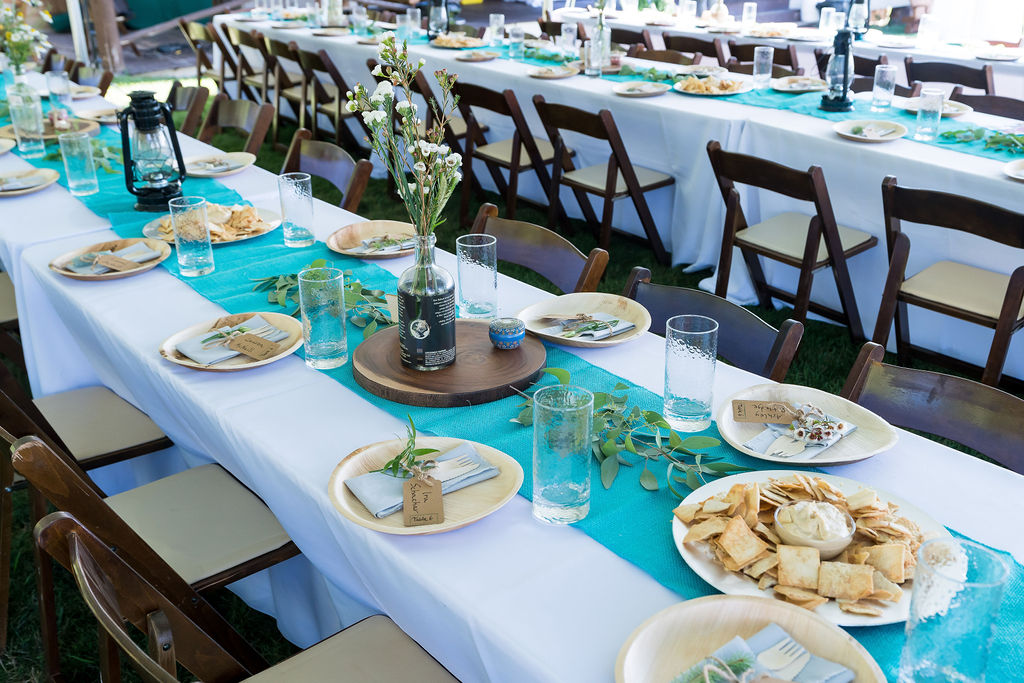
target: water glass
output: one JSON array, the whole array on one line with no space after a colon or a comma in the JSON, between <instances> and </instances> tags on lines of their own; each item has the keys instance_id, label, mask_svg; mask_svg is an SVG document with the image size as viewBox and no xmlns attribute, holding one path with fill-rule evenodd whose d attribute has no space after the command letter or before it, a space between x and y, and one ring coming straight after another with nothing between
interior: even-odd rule
<instances>
[{"instance_id":1,"label":"water glass","mask_svg":"<svg viewBox=\"0 0 1024 683\"><path fill-rule=\"evenodd\" d=\"M489 27L488 31L489 45L493 47L501 46L504 42L505 28L505 18L504 14L498 13L491 13L489 16Z\"/></svg>"},{"instance_id":2,"label":"water glass","mask_svg":"<svg viewBox=\"0 0 1024 683\"><path fill-rule=\"evenodd\" d=\"M432 4L429 11L428 19L429 29L433 35L440 35L448 32L448 15L445 5L438 5Z\"/></svg>"},{"instance_id":3,"label":"water glass","mask_svg":"<svg viewBox=\"0 0 1024 683\"><path fill-rule=\"evenodd\" d=\"M416 7L412 7L407 10L406 14L409 18L411 38L419 37L422 26L422 13L420 8Z\"/></svg>"},{"instance_id":4,"label":"water glass","mask_svg":"<svg viewBox=\"0 0 1024 683\"><path fill-rule=\"evenodd\" d=\"M525 33L522 26L513 26L508 29L509 43L509 57L513 60L523 60L525 57Z\"/></svg>"},{"instance_id":5,"label":"water glass","mask_svg":"<svg viewBox=\"0 0 1024 683\"><path fill-rule=\"evenodd\" d=\"M285 245L289 247L310 247L315 241L312 229L314 213L310 174L296 172L279 175L278 182Z\"/></svg>"},{"instance_id":6,"label":"water glass","mask_svg":"<svg viewBox=\"0 0 1024 683\"><path fill-rule=\"evenodd\" d=\"M833 16L832 25L832 34L844 28L846 23L846 13L837 11Z\"/></svg>"},{"instance_id":7,"label":"water glass","mask_svg":"<svg viewBox=\"0 0 1024 683\"><path fill-rule=\"evenodd\" d=\"M701 431L711 425L713 383L716 363L718 323L710 318L698 315L676 315L666 322L666 339L664 416L674 430L688 432Z\"/></svg>"},{"instance_id":8,"label":"water glass","mask_svg":"<svg viewBox=\"0 0 1024 683\"><path fill-rule=\"evenodd\" d=\"M396 16L396 29L395 31L397 40L408 42L411 38L411 30L410 19L407 14L400 14Z\"/></svg>"},{"instance_id":9,"label":"water glass","mask_svg":"<svg viewBox=\"0 0 1024 683\"><path fill-rule=\"evenodd\" d=\"M343 271L336 268L324 267L303 269L298 275L301 322L303 327L305 363L313 369L329 369L339 367L348 361Z\"/></svg>"},{"instance_id":10,"label":"water glass","mask_svg":"<svg viewBox=\"0 0 1024 683\"><path fill-rule=\"evenodd\" d=\"M494 235L479 234L461 235L456 241L458 281L458 317L488 319L496 317L497 307L497 239Z\"/></svg>"},{"instance_id":11,"label":"water glass","mask_svg":"<svg viewBox=\"0 0 1024 683\"><path fill-rule=\"evenodd\" d=\"M621 12L624 14L636 14L639 10L639 0L621 0L620 4L621 8Z\"/></svg>"},{"instance_id":12,"label":"water glass","mask_svg":"<svg viewBox=\"0 0 1024 683\"><path fill-rule=\"evenodd\" d=\"M600 77L602 72L603 55L600 42L592 40L586 40L583 45L583 50L584 72L587 77Z\"/></svg>"},{"instance_id":13,"label":"water glass","mask_svg":"<svg viewBox=\"0 0 1024 683\"><path fill-rule=\"evenodd\" d=\"M84 132L72 132L59 135L58 140L68 183L68 188L73 196L85 196L97 193L99 189L94 160L92 144L90 136Z\"/></svg>"},{"instance_id":14,"label":"water glass","mask_svg":"<svg viewBox=\"0 0 1024 683\"><path fill-rule=\"evenodd\" d=\"M754 28L757 22L757 2L744 2L742 6L741 25L746 30L750 30Z\"/></svg>"},{"instance_id":15,"label":"water glass","mask_svg":"<svg viewBox=\"0 0 1024 683\"><path fill-rule=\"evenodd\" d=\"M542 388L535 393L533 399L533 516L540 521L552 524L567 524L583 520L589 511L594 394L584 388L566 385L555 385Z\"/></svg>"},{"instance_id":16,"label":"water glass","mask_svg":"<svg viewBox=\"0 0 1024 683\"><path fill-rule=\"evenodd\" d=\"M819 19L819 32L825 34L830 34L834 31L833 22L836 12L835 7L824 7L820 10Z\"/></svg>"},{"instance_id":17,"label":"water glass","mask_svg":"<svg viewBox=\"0 0 1024 683\"><path fill-rule=\"evenodd\" d=\"M174 232L179 270L183 276L190 277L205 275L214 271L214 261L207 216L207 203L204 198L195 196L185 196L169 200L169 205L172 227Z\"/></svg>"},{"instance_id":18,"label":"water glass","mask_svg":"<svg viewBox=\"0 0 1024 683\"><path fill-rule=\"evenodd\" d=\"M283 16L283 9L284 5L283 0L269 0L270 17L274 20L280 20Z\"/></svg>"},{"instance_id":19,"label":"water glass","mask_svg":"<svg viewBox=\"0 0 1024 683\"><path fill-rule=\"evenodd\" d=\"M981 683L985 680L985 672L1003 593L1010 574L1010 564L1002 554L968 540L949 538L929 540L919 548L909 615L905 630L907 639L902 652L899 675L899 683L913 683L929 681L957 681Z\"/></svg>"},{"instance_id":20,"label":"water glass","mask_svg":"<svg viewBox=\"0 0 1024 683\"><path fill-rule=\"evenodd\" d=\"M924 88L918 100L918 107L916 127L914 139L924 141L934 140L938 134L945 98L943 90L934 88Z\"/></svg>"},{"instance_id":21,"label":"water glass","mask_svg":"<svg viewBox=\"0 0 1024 683\"><path fill-rule=\"evenodd\" d=\"M928 49L933 48L939 43L941 28L938 16L924 14L920 19L915 45L919 49Z\"/></svg>"},{"instance_id":22,"label":"water glass","mask_svg":"<svg viewBox=\"0 0 1024 683\"><path fill-rule=\"evenodd\" d=\"M253 6L250 15L254 17L261 18L266 17L269 13L269 0L254 0Z\"/></svg>"},{"instance_id":23,"label":"water glass","mask_svg":"<svg viewBox=\"0 0 1024 683\"><path fill-rule=\"evenodd\" d=\"M897 69L895 65L889 64L882 64L875 67L872 95L871 111L879 112L888 110L891 106L892 101L896 84L896 79Z\"/></svg>"},{"instance_id":24,"label":"water glass","mask_svg":"<svg viewBox=\"0 0 1024 683\"><path fill-rule=\"evenodd\" d=\"M682 0L679 5L678 14L683 23L691 24L695 23L697 16L698 5L697 0Z\"/></svg>"},{"instance_id":25,"label":"water glass","mask_svg":"<svg viewBox=\"0 0 1024 683\"><path fill-rule=\"evenodd\" d=\"M70 110L71 98L71 83L68 74L63 71L50 71L45 74L46 85L49 91L49 98L51 107L59 107Z\"/></svg>"},{"instance_id":26,"label":"water glass","mask_svg":"<svg viewBox=\"0 0 1024 683\"><path fill-rule=\"evenodd\" d=\"M350 18L352 32L357 35L365 35L366 29L368 23L366 7L362 5L357 4L352 7L351 20Z\"/></svg>"},{"instance_id":27,"label":"water glass","mask_svg":"<svg viewBox=\"0 0 1024 683\"><path fill-rule=\"evenodd\" d=\"M857 32L863 32L867 27L869 17L867 3L855 3L849 6L849 20L850 28Z\"/></svg>"},{"instance_id":28,"label":"water glass","mask_svg":"<svg viewBox=\"0 0 1024 683\"><path fill-rule=\"evenodd\" d=\"M754 50L753 77L755 88L760 89L768 88L772 77L774 57L774 48L769 46L756 46Z\"/></svg>"},{"instance_id":29,"label":"water glass","mask_svg":"<svg viewBox=\"0 0 1024 683\"><path fill-rule=\"evenodd\" d=\"M18 84L7 89L10 114L17 142L18 151L24 158L39 158L45 156L44 121L40 99L34 90L25 94ZM22 83L26 89L30 87Z\"/></svg>"},{"instance_id":30,"label":"water glass","mask_svg":"<svg viewBox=\"0 0 1024 683\"><path fill-rule=\"evenodd\" d=\"M563 53L567 56L573 56L574 59L578 57L577 45L578 35L578 24L566 22L561 26L560 47Z\"/></svg>"}]
</instances>

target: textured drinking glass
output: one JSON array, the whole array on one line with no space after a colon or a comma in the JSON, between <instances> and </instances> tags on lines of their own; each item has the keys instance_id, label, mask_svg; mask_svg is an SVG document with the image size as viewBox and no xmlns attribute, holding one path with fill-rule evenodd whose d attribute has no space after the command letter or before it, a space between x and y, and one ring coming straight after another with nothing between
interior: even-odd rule
<instances>
[{"instance_id":1,"label":"textured drinking glass","mask_svg":"<svg viewBox=\"0 0 1024 683\"><path fill-rule=\"evenodd\" d=\"M347 349L345 303L344 298L344 275L342 270L334 268L311 268L300 271L298 277L301 318L303 327L305 363L313 369L329 369L339 367L348 361Z\"/></svg>"},{"instance_id":2,"label":"textured drinking glass","mask_svg":"<svg viewBox=\"0 0 1024 683\"><path fill-rule=\"evenodd\" d=\"M820 10L819 19L819 32L826 34L831 34L834 30L833 25L833 21L836 11L834 7L825 7Z\"/></svg>"},{"instance_id":3,"label":"textured drinking glass","mask_svg":"<svg viewBox=\"0 0 1024 683\"><path fill-rule=\"evenodd\" d=\"M757 20L757 2L744 2L742 8L741 22L744 29L749 30L755 27Z\"/></svg>"},{"instance_id":4,"label":"textured drinking glass","mask_svg":"<svg viewBox=\"0 0 1024 683\"><path fill-rule=\"evenodd\" d=\"M875 67L872 94L871 110L877 112L888 110L891 106L896 83L896 77L897 69L895 65L887 64L881 64Z\"/></svg>"},{"instance_id":5,"label":"textured drinking glass","mask_svg":"<svg viewBox=\"0 0 1024 683\"><path fill-rule=\"evenodd\" d=\"M583 49L584 71L585 75L591 77L600 77L602 72L602 66L603 58L601 44L597 41L589 40L584 42Z\"/></svg>"},{"instance_id":6,"label":"textured drinking glass","mask_svg":"<svg viewBox=\"0 0 1024 683\"><path fill-rule=\"evenodd\" d=\"M71 83L67 73L63 71L50 71L45 74L45 78L48 90L51 107L58 105L66 109L70 109L71 99Z\"/></svg>"},{"instance_id":7,"label":"textured drinking glass","mask_svg":"<svg viewBox=\"0 0 1024 683\"><path fill-rule=\"evenodd\" d=\"M291 247L302 247L311 246L315 241L312 229L314 213L310 174L296 172L279 175L278 181L285 246Z\"/></svg>"},{"instance_id":8,"label":"textured drinking glass","mask_svg":"<svg viewBox=\"0 0 1024 683\"><path fill-rule=\"evenodd\" d=\"M415 37L419 36L422 25L422 13L420 7L409 8L406 13L409 18L411 36Z\"/></svg>"},{"instance_id":9,"label":"textured drinking glass","mask_svg":"<svg viewBox=\"0 0 1024 683\"><path fill-rule=\"evenodd\" d=\"M352 31L357 35L364 35L367 27L367 16L366 7L362 5L357 4L352 7L351 20Z\"/></svg>"},{"instance_id":10,"label":"textured drinking glass","mask_svg":"<svg viewBox=\"0 0 1024 683\"><path fill-rule=\"evenodd\" d=\"M928 541L919 548L909 615L905 630L907 639L902 652L899 676L900 683L952 681L967 683L982 683L985 679L985 672L1003 593L1010 574L1010 565L1002 555L977 543L961 539L943 538Z\"/></svg>"},{"instance_id":11,"label":"textured drinking glass","mask_svg":"<svg viewBox=\"0 0 1024 683\"><path fill-rule=\"evenodd\" d=\"M205 275L214 271L214 261L206 210L207 202L203 197L187 196L169 200L170 215L176 244L177 260L181 274L188 277Z\"/></svg>"},{"instance_id":12,"label":"textured drinking glass","mask_svg":"<svg viewBox=\"0 0 1024 683\"><path fill-rule=\"evenodd\" d=\"M489 45L493 47L502 45L504 41L505 29L505 18L504 14L498 13L491 13L489 16Z\"/></svg>"},{"instance_id":13,"label":"textured drinking glass","mask_svg":"<svg viewBox=\"0 0 1024 683\"><path fill-rule=\"evenodd\" d=\"M664 416L673 429L686 432L701 431L711 425L713 383L716 363L718 323L710 318L697 315L678 315L669 319L666 324L666 350L665 369Z\"/></svg>"},{"instance_id":14,"label":"textured drinking glass","mask_svg":"<svg viewBox=\"0 0 1024 683\"><path fill-rule=\"evenodd\" d=\"M525 56L525 34L524 29L520 26L513 26L508 29L509 41L509 58L515 60L523 60Z\"/></svg>"},{"instance_id":15,"label":"textured drinking glass","mask_svg":"<svg viewBox=\"0 0 1024 683\"><path fill-rule=\"evenodd\" d=\"M396 23L395 34L397 41L408 41L410 38L409 17L405 14L400 14L396 16L395 23Z\"/></svg>"},{"instance_id":16,"label":"textured drinking glass","mask_svg":"<svg viewBox=\"0 0 1024 683\"><path fill-rule=\"evenodd\" d=\"M458 288L458 317L490 319L496 317L497 305L497 238L492 235L478 234L462 235L456 241Z\"/></svg>"},{"instance_id":17,"label":"textured drinking glass","mask_svg":"<svg viewBox=\"0 0 1024 683\"><path fill-rule=\"evenodd\" d=\"M753 80L755 88L760 89L769 88L772 76L773 65L774 57L774 48L769 46L759 46L754 48Z\"/></svg>"},{"instance_id":18,"label":"textured drinking glass","mask_svg":"<svg viewBox=\"0 0 1024 683\"><path fill-rule=\"evenodd\" d=\"M684 23L691 24L696 21L698 5L697 0L683 0L679 5L679 17Z\"/></svg>"},{"instance_id":19,"label":"textured drinking glass","mask_svg":"<svg viewBox=\"0 0 1024 683\"><path fill-rule=\"evenodd\" d=\"M916 127L914 139L925 141L934 140L938 134L943 108L945 96L943 90L927 88L922 90L921 94L918 100L918 107Z\"/></svg>"},{"instance_id":20,"label":"textured drinking glass","mask_svg":"<svg viewBox=\"0 0 1024 683\"><path fill-rule=\"evenodd\" d=\"M435 4L431 4L428 16L428 22L430 30L434 35L438 35L447 33L449 25L447 9L445 5Z\"/></svg>"},{"instance_id":21,"label":"textured drinking glass","mask_svg":"<svg viewBox=\"0 0 1024 683\"><path fill-rule=\"evenodd\" d=\"M37 158L45 156L44 123L41 102L37 92L26 83L17 82L12 86L8 87L7 92L9 108L19 153L25 158Z\"/></svg>"},{"instance_id":22,"label":"textured drinking glass","mask_svg":"<svg viewBox=\"0 0 1024 683\"><path fill-rule=\"evenodd\" d=\"M920 49L926 49L935 47L939 43L941 28L938 17L928 14L924 14L920 19L916 41L916 47Z\"/></svg>"},{"instance_id":23,"label":"textured drinking glass","mask_svg":"<svg viewBox=\"0 0 1024 683\"><path fill-rule=\"evenodd\" d=\"M841 29L845 27L846 21L846 13L837 11L833 16L832 25L832 32L834 33Z\"/></svg>"},{"instance_id":24,"label":"textured drinking glass","mask_svg":"<svg viewBox=\"0 0 1024 683\"><path fill-rule=\"evenodd\" d=\"M65 170L69 189L73 196L87 196L98 192L98 181L93 156L91 138L86 132L74 132L59 135L58 140Z\"/></svg>"},{"instance_id":25,"label":"textured drinking glass","mask_svg":"<svg viewBox=\"0 0 1024 683\"><path fill-rule=\"evenodd\" d=\"M533 516L540 521L553 524L567 524L582 520L589 513L593 411L593 394L586 389L567 385L554 385L537 390L533 399Z\"/></svg>"},{"instance_id":26,"label":"textured drinking glass","mask_svg":"<svg viewBox=\"0 0 1024 683\"><path fill-rule=\"evenodd\" d=\"M566 22L561 26L560 47L563 53L571 57L576 60L579 56L577 49L578 31L577 24Z\"/></svg>"}]
</instances>

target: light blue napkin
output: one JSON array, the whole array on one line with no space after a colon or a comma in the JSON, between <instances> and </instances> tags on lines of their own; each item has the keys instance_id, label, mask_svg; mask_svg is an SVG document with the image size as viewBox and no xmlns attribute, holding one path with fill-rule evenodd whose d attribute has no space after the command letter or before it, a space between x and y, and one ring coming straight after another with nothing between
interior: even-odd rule
<instances>
[{"instance_id":1,"label":"light blue napkin","mask_svg":"<svg viewBox=\"0 0 1024 683\"><path fill-rule=\"evenodd\" d=\"M365 253L382 254L390 253L413 248L416 242L415 238L407 238L398 243L385 246L377 246L384 239L380 236L363 240L361 246L348 250L350 253L361 254Z\"/></svg>"},{"instance_id":2,"label":"light blue napkin","mask_svg":"<svg viewBox=\"0 0 1024 683\"><path fill-rule=\"evenodd\" d=\"M636 327L633 323L616 318L609 314L599 312L588 315L595 320L609 322L616 321L612 327L603 326L599 329L586 331L568 338L577 338L591 340L601 340L627 331ZM575 321L567 323L560 322L552 326L539 330L540 333L553 336L564 336L566 325L572 325Z\"/></svg>"},{"instance_id":3,"label":"light blue napkin","mask_svg":"<svg viewBox=\"0 0 1024 683\"><path fill-rule=\"evenodd\" d=\"M178 343L176 347L178 351L200 364L209 365L215 364L234 357L241 354L222 344L215 345L203 342L216 333L238 330L253 332L270 324L259 315L255 315L249 319L232 327L224 327L205 332L197 336ZM272 332L260 335L270 341L276 342L286 338L288 333L274 327Z\"/></svg>"},{"instance_id":4,"label":"light blue napkin","mask_svg":"<svg viewBox=\"0 0 1024 683\"><path fill-rule=\"evenodd\" d=\"M778 424L764 423L765 429L742 445L747 448L756 452L764 454L779 436L791 434L790 424ZM846 420L840 420L834 416L826 414L827 418L834 421L841 421L847 428L827 443L806 444L803 451L793 457L808 458L813 458L856 430L857 426Z\"/></svg>"},{"instance_id":5,"label":"light blue napkin","mask_svg":"<svg viewBox=\"0 0 1024 683\"><path fill-rule=\"evenodd\" d=\"M705 665L710 664L722 668L712 657L716 658L729 665L732 673L738 676L752 670L756 673L753 678L770 673L757 663L755 654L744 640L737 636L730 641L683 673L672 679L671 683L706 683L703 671ZM722 677L712 672L708 679L714 683L726 680Z\"/></svg>"},{"instance_id":6,"label":"light blue napkin","mask_svg":"<svg viewBox=\"0 0 1024 683\"><path fill-rule=\"evenodd\" d=\"M0 191L14 191L32 188L47 181L48 177L42 173L30 173L15 177L9 177L5 179L0 179Z\"/></svg>"},{"instance_id":7,"label":"light blue napkin","mask_svg":"<svg viewBox=\"0 0 1024 683\"><path fill-rule=\"evenodd\" d=\"M88 252L74 259L65 266L69 270L81 274L102 274L108 272L110 268L92 263L98 255L111 254L138 263L143 263L159 257L160 253L150 248L143 242L137 243L116 251L107 250L98 252Z\"/></svg>"},{"instance_id":8,"label":"light blue napkin","mask_svg":"<svg viewBox=\"0 0 1024 683\"><path fill-rule=\"evenodd\" d=\"M405 479L397 478L381 472L371 472L344 481L349 489L376 518L386 517L402 509L403 505L403 487ZM434 459L439 462L465 456L479 464L478 468L442 483L442 495L498 476L500 470L486 461L469 441L463 443Z\"/></svg>"},{"instance_id":9,"label":"light blue napkin","mask_svg":"<svg viewBox=\"0 0 1024 683\"><path fill-rule=\"evenodd\" d=\"M802 670L790 680L799 683L851 683L854 679L854 673L842 665L811 654L810 658ZM782 640L790 637L788 633L776 624L772 623L753 636L747 639L746 643L752 652L757 655L774 646Z\"/></svg>"}]
</instances>

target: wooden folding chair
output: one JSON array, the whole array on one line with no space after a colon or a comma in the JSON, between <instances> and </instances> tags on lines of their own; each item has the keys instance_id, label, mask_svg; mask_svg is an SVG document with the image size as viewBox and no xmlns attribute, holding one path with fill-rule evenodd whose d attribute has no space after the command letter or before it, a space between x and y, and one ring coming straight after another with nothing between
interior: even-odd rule
<instances>
[{"instance_id":1,"label":"wooden folding chair","mask_svg":"<svg viewBox=\"0 0 1024 683\"><path fill-rule=\"evenodd\" d=\"M996 388L967 379L935 372L883 364L884 347L868 341L862 348L841 392L842 396L876 413L894 425L949 439L980 452L989 458L1019 474L1024 474L1024 400Z\"/></svg>"},{"instance_id":2,"label":"wooden folding chair","mask_svg":"<svg viewBox=\"0 0 1024 683\"><path fill-rule=\"evenodd\" d=\"M690 55L674 50L667 49L661 50L654 49L654 50L644 48L641 46L636 46L630 50L629 56L644 60L655 61L677 65L691 65L700 63L703 55L699 52Z\"/></svg>"},{"instance_id":3,"label":"wooden folding chair","mask_svg":"<svg viewBox=\"0 0 1024 683\"><path fill-rule=\"evenodd\" d=\"M273 74L271 82L274 89L273 103L275 110L272 127L271 138L272 144L277 148L279 126L282 115L281 100L286 100L290 105L295 115L294 120L299 127L305 127L307 118L316 118L311 115L309 92L304 73L298 61L297 54L298 48L295 42L286 42L267 37L264 42L266 59ZM288 71L291 62L295 63L295 69Z\"/></svg>"},{"instance_id":4,"label":"wooden folding chair","mask_svg":"<svg viewBox=\"0 0 1024 683\"><path fill-rule=\"evenodd\" d=\"M479 208L471 233L497 236L497 256L499 260L523 266L542 276L563 292L594 292L604 273L609 259L608 251L596 247L586 256L565 238L548 229L531 223L499 218L497 207L486 202Z\"/></svg>"},{"instance_id":5,"label":"wooden folding chair","mask_svg":"<svg viewBox=\"0 0 1024 683\"><path fill-rule=\"evenodd\" d=\"M741 63L736 57L731 57L725 65L729 72L752 75L754 67L752 62ZM782 78L802 74L803 68L794 69L790 67L777 64L773 64L771 78Z\"/></svg>"},{"instance_id":6,"label":"wooden folding chair","mask_svg":"<svg viewBox=\"0 0 1024 683\"><path fill-rule=\"evenodd\" d=\"M740 368L778 382L783 382L798 349L804 330L803 323L788 318L777 330L751 311L716 295L700 290L651 283L650 269L638 266L632 268L622 295L640 302L652 314L650 332L664 336L667 319L682 314L699 314L715 319L719 323L718 354L730 363Z\"/></svg>"},{"instance_id":7,"label":"wooden folding chair","mask_svg":"<svg viewBox=\"0 0 1024 683\"><path fill-rule=\"evenodd\" d=\"M949 99L967 104L976 111L987 114L1019 120L1024 120L1024 100L994 95L964 95L962 86L956 86Z\"/></svg>"},{"instance_id":8,"label":"wooden folding chair","mask_svg":"<svg viewBox=\"0 0 1024 683\"><path fill-rule=\"evenodd\" d=\"M662 172L632 164L611 112L605 108L596 114L564 105L548 103L538 94L532 99L547 134L554 144L554 157L561 163L554 163L549 193L549 225L555 225L561 206L559 187L565 185L574 191L586 221L592 226L598 226L599 246L607 250L610 245L612 215L615 201L628 197L634 205L649 243L659 263L669 264L669 255L665 249L644 196L647 192L674 184L674 177ZM607 141L611 149L608 162L577 169L565 151L566 147L560 132L564 130ZM599 223L587 194L595 194L603 199L602 215Z\"/></svg>"},{"instance_id":9,"label":"wooden folding chair","mask_svg":"<svg viewBox=\"0 0 1024 683\"><path fill-rule=\"evenodd\" d=\"M994 386L999 384L1012 334L1024 325L1024 265L1018 266L1010 276L950 260L940 260L907 278L907 270L911 240L901 229L902 221L963 232L990 240L995 250L1001 245L1019 249L1024 248L1024 215L1001 207L956 194L900 187L895 177L887 176L881 185L890 265L872 342L885 346L894 320L899 363L907 364L912 354L963 369L981 372L982 383ZM908 304L994 329L994 337L984 369L911 344L907 312ZM940 232L935 239L948 239Z\"/></svg>"},{"instance_id":10,"label":"wooden folding chair","mask_svg":"<svg viewBox=\"0 0 1024 683\"><path fill-rule=\"evenodd\" d=\"M685 53L699 53L705 56L714 57L721 66L727 64L729 58L726 52L724 42L720 37L712 40L704 40L687 35L668 32L663 32L662 37L665 48Z\"/></svg>"},{"instance_id":11,"label":"wooden folding chair","mask_svg":"<svg viewBox=\"0 0 1024 683\"><path fill-rule=\"evenodd\" d=\"M25 362L23 350L20 340L20 332L18 322L18 314L14 287L9 275L6 271L0 271L0 353L21 368L25 369Z\"/></svg>"},{"instance_id":12,"label":"wooden folding chair","mask_svg":"<svg viewBox=\"0 0 1024 683\"><path fill-rule=\"evenodd\" d=\"M226 27L227 43L234 52L234 57L237 67L238 90L236 94L237 99L247 98L258 103L269 102L269 90L271 86L272 65L268 64L264 55L266 48L262 34L255 30L247 31L228 25ZM262 63L257 66L252 62L257 56ZM245 53L250 50L250 54Z\"/></svg>"},{"instance_id":13,"label":"wooden folding chair","mask_svg":"<svg viewBox=\"0 0 1024 683\"><path fill-rule=\"evenodd\" d=\"M426 132L436 124L436 119L433 109L428 105L432 100L438 102L429 83L428 79L422 70L416 73L414 80L409 86L412 92L420 95L427 105L425 111L420 112L423 123L419 124L417 128L421 137L425 136ZM458 116L451 116L445 136L460 140L465 137L467 130L467 125L464 119ZM372 72L379 64L375 59L371 58L366 61L368 69ZM481 132L485 134L488 130L487 126L480 124ZM373 76L378 83L386 78L382 76Z\"/></svg>"},{"instance_id":14,"label":"wooden folding chair","mask_svg":"<svg viewBox=\"0 0 1024 683\"><path fill-rule=\"evenodd\" d=\"M908 56L904 61L908 81L920 81L926 83L942 83L958 85L981 90L987 95L995 95L993 68L990 63L977 68L969 67L964 65L941 62L915 62L913 58Z\"/></svg>"},{"instance_id":15,"label":"wooden folding chair","mask_svg":"<svg viewBox=\"0 0 1024 683\"><path fill-rule=\"evenodd\" d=\"M808 310L847 325L852 339L857 343L865 338L846 260L875 246L878 239L866 232L837 225L822 169L816 165L804 172L756 157L724 151L718 141L710 141L707 147L711 164L727 208L715 293L722 298L727 295L734 246L739 247L758 295L759 304L769 308L773 297L792 304L794 308L794 319L804 323ZM764 189L814 204L815 214L811 216L794 212L783 213L753 225L748 225L735 182ZM800 274L796 294L768 284L759 260L762 256L797 268ZM830 266L842 306L838 311L810 301L815 272Z\"/></svg>"},{"instance_id":16,"label":"wooden folding chair","mask_svg":"<svg viewBox=\"0 0 1024 683\"><path fill-rule=\"evenodd\" d=\"M232 129L242 131L248 134L243 151L258 155L274 118L274 106L267 103L260 104L250 100L232 100L222 92L215 97L201 128L198 140L209 143L215 135L226 129Z\"/></svg>"},{"instance_id":17,"label":"wooden folding chair","mask_svg":"<svg viewBox=\"0 0 1024 683\"><path fill-rule=\"evenodd\" d=\"M342 148L329 142L314 140L311 131L301 128L294 133L281 173L304 172L326 179L342 193L343 199L339 204L341 208L356 214L372 171L373 165L368 159L357 161Z\"/></svg>"},{"instance_id":18,"label":"wooden folding chair","mask_svg":"<svg viewBox=\"0 0 1024 683\"><path fill-rule=\"evenodd\" d=\"M178 24L187 44L196 56L196 86L202 86L201 80L204 76L215 81L220 92L226 92L229 80L239 81L236 54L233 49L229 49L214 29L208 27L204 24L198 22L179 19ZM219 70L215 67L206 49L218 48L221 60ZM238 98L242 96L243 90L239 82ZM246 87L246 95L253 99L252 92ZM231 78L227 77L230 70Z\"/></svg>"},{"instance_id":19,"label":"wooden folding chair","mask_svg":"<svg viewBox=\"0 0 1024 683\"><path fill-rule=\"evenodd\" d=\"M611 40L612 44L621 46L627 49L636 45L641 45L647 49L654 49L653 41L649 29L638 30L611 27ZM587 40L593 38L587 33L585 24L581 24L578 33L581 40Z\"/></svg>"},{"instance_id":20,"label":"wooden folding chair","mask_svg":"<svg viewBox=\"0 0 1024 683\"><path fill-rule=\"evenodd\" d=\"M202 86L183 86L179 81L175 80L168 95L167 102L175 112L184 111L185 117L177 130L191 137L196 137L202 118L203 111L209 96L209 90Z\"/></svg>"},{"instance_id":21,"label":"wooden folding chair","mask_svg":"<svg viewBox=\"0 0 1024 683\"><path fill-rule=\"evenodd\" d=\"M724 63L719 63L733 71L740 72L739 67L748 67L753 68L755 49L761 45L754 44L740 44L733 40L728 40L730 59ZM773 64L777 67L783 67L779 72L785 71L787 75L801 75L805 72L799 65L797 50L795 45L790 44L788 48L774 47L773 58Z\"/></svg>"},{"instance_id":22,"label":"wooden folding chair","mask_svg":"<svg viewBox=\"0 0 1024 683\"><path fill-rule=\"evenodd\" d=\"M908 86L904 86L899 84L895 84L894 89L894 95L902 97L915 97L919 96L923 85L920 81L914 81ZM862 77L855 77L850 86L850 90L855 93L872 91L874 86L874 78Z\"/></svg>"},{"instance_id":23,"label":"wooden folding chair","mask_svg":"<svg viewBox=\"0 0 1024 683\"><path fill-rule=\"evenodd\" d=\"M311 126L315 137L319 137L319 126L318 115L322 114L330 118L334 127L334 143L353 152L366 152L369 145L356 137L350 129L347 122L351 119L356 121L366 136L372 135L372 131L366 126L361 117L347 110L346 92L351 91L344 78L327 52L323 49L315 53L297 48L294 55L302 70L308 97L312 94L313 112Z\"/></svg>"},{"instance_id":24,"label":"wooden folding chair","mask_svg":"<svg viewBox=\"0 0 1024 683\"><path fill-rule=\"evenodd\" d=\"M80 62L75 62L69 73L69 80L79 85L86 86L96 86L99 90L99 96L104 97L113 81L114 75L112 71L87 67Z\"/></svg>"}]
</instances>

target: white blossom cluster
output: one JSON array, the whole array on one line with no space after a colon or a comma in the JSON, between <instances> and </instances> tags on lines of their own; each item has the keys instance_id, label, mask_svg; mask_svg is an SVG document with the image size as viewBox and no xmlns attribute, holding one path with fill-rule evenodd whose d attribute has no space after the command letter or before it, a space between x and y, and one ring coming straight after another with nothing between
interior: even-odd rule
<instances>
[{"instance_id":1,"label":"white blossom cluster","mask_svg":"<svg viewBox=\"0 0 1024 683\"><path fill-rule=\"evenodd\" d=\"M45 34L29 24L25 19L23 7L37 8L42 7L42 0L16 0L12 2L3 2L0 6L0 49L7 57L14 66L18 67L30 59L35 51L48 49L50 44ZM52 18L48 11L40 11L39 15L47 22L52 22Z\"/></svg>"}]
</instances>

